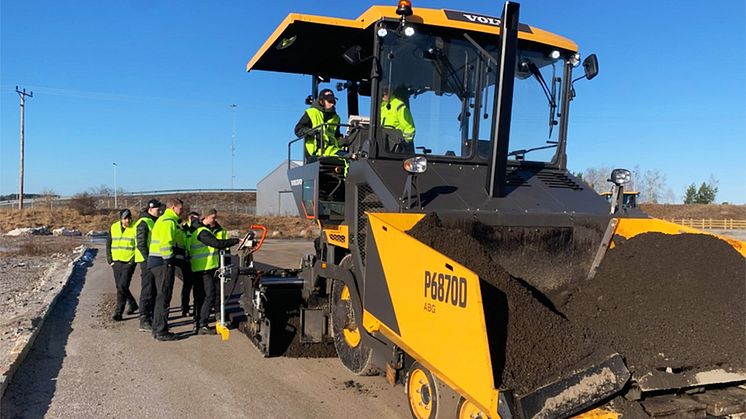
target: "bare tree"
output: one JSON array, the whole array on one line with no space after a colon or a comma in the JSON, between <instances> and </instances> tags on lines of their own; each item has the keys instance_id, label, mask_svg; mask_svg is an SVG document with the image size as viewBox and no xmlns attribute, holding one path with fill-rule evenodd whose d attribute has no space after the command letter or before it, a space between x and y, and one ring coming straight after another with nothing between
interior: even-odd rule
<instances>
[{"instance_id":1,"label":"bare tree","mask_svg":"<svg viewBox=\"0 0 746 419\"><path fill-rule=\"evenodd\" d=\"M665 174L657 170L642 170L638 164L631 171L632 177L631 182L625 186L625 190L630 191L636 191L640 193L640 202L644 202L657 203L662 202L671 203L675 201L675 195L672 190L668 188ZM611 185L608 179L612 170L607 167L603 166L598 168L589 168L581 173L582 180L598 193L607 192L611 189Z\"/></svg>"},{"instance_id":2,"label":"bare tree","mask_svg":"<svg viewBox=\"0 0 746 419\"><path fill-rule=\"evenodd\" d=\"M641 169L639 165L635 165L631 172L632 175L630 184L628 186L628 190L633 191L638 191L642 185L643 174Z\"/></svg>"},{"instance_id":3,"label":"bare tree","mask_svg":"<svg viewBox=\"0 0 746 419\"><path fill-rule=\"evenodd\" d=\"M55 199L58 197L55 192L52 188L44 188L41 194L42 202L44 204L45 208L47 207L52 211L53 204Z\"/></svg>"},{"instance_id":4,"label":"bare tree","mask_svg":"<svg viewBox=\"0 0 746 419\"><path fill-rule=\"evenodd\" d=\"M648 170L643 173L642 180L639 182L640 202L656 203L662 201L664 192L667 189L666 184L666 175L657 170Z\"/></svg>"},{"instance_id":5,"label":"bare tree","mask_svg":"<svg viewBox=\"0 0 746 419\"><path fill-rule=\"evenodd\" d=\"M82 215L93 215L96 211L96 201L93 196L92 196L86 192L74 194L69 203L70 207L75 210Z\"/></svg>"},{"instance_id":6,"label":"bare tree","mask_svg":"<svg viewBox=\"0 0 746 419\"><path fill-rule=\"evenodd\" d=\"M663 203L668 204L672 204L676 202L676 196L673 190L669 187L668 187L665 192L663 196Z\"/></svg>"},{"instance_id":7,"label":"bare tree","mask_svg":"<svg viewBox=\"0 0 746 419\"><path fill-rule=\"evenodd\" d=\"M590 187L599 193L606 192L610 189L610 184L608 181L609 176L612 170L604 166L599 168L589 168L582 172L582 180Z\"/></svg>"},{"instance_id":8,"label":"bare tree","mask_svg":"<svg viewBox=\"0 0 746 419\"><path fill-rule=\"evenodd\" d=\"M100 186L96 187L91 187L90 190L90 194L94 196L103 197L107 197L112 196L114 192L112 188L106 185L102 184Z\"/></svg>"}]
</instances>

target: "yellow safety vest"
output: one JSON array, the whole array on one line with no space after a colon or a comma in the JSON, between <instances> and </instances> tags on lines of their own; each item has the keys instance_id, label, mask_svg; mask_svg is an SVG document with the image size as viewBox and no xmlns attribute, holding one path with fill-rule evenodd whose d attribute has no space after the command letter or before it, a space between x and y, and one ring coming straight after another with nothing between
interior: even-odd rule
<instances>
[{"instance_id":1,"label":"yellow safety vest","mask_svg":"<svg viewBox=\"0 0 746 419\"><path fill-rule=\"evenodd\" d=\"M208 227L201 226L191 235L190 244L190 261L192 272L200 272L218 268L219 264L219 249L207 245L198 240L198 236L203 230L213 234ZM221 238L223 230L221 229L216 236L217 238Z\"/></svg>"},{"instance_id":2,"label":"yellow safety vest","mask_svg":"<svg viewBox=\"0 0 746 419\"><path fill-rule=\"evenodd\" d=\"M327 121L324 120L324 112L315 107L311 107L305 111L310 119L314 129L320 127L325 123L321 131L322 139L322 148L318 149L316 136L312 136L306 137L305 142L306 150L310 156L331 156L336 154L341 148L336 137L336 132L340 124L340 117L336 114Z\"/></svg>"},{"instance_id":3,"label":"yellow safety vest","mask_svg":"<svg viewBox=\"0 0 746 419\"><path fill-rule=\"evenodd\" d=\"M142 223L147 224L148 228L147 245L149 249L150 243L151 231L152 231L155 221L152 220L152 218L145 216L147 217L142 217L138 219L134 226L135 233L138 227ZM135 250L135 262L139 263L145 261L144 255L140 251L136 245Z\"/></svg>"},{"instance_id":4,"label":"yellow safety vest","mask_svg":"<svg viewBox=\"0 0 746 419\"><path fill-rule=\"evenodd\" d=\"M185 238L183 232L179 229L178 217L172 209L167 208L164 213L154 224L151 234L151 238L149 248L149 256L160 257L164 259L170 259L174 257L174 248L178 247L185 248Z\"/></svg>"},{"instance_id":5,"label":"yellow safety vest","mask_svg":"<svg viewBox=\"0 0 746 419\"><path fill-rule=\"evenodd\" d=\"M110 226L110 233L112 241L111 246L112 261L131 262L135 255L135 239L136 231L132 226L122 229L121 221L117 221Z\"/></svg>"},{"instance_id":6,"label":"yellow safety vest","mask_svg":"<svg viewBox=\"0 0 746 419\"><path fill-rule=\"evenodd\" d=\"M388 102L382 102L380 114L381 124L382 126L396 129L402 132L403 139L409 142L413 140L415 133L415 125L410 111L407 105L401 99L392 96Z\"/></svg>"}]
</instances>

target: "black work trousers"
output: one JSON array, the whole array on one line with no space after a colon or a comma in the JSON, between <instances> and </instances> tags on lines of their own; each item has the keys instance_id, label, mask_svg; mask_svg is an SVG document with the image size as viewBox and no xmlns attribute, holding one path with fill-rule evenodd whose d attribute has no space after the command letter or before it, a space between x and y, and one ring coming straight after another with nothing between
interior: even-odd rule
<instances>
[{"instance_id":1,"label":"black work trousers","mask_svg":"<svg viewBox=\"0 0 746 419\"><path fill-rule=\"evenodd\" d=\"M217 320L220 308L219 303L219 295L218 280L215 275L217 268L205 271L194 273L195 307L195 319L197 327L208 327L210 312L214 307Z\"/></svg>"},{"instance_id":2,"label":"black work trousers","mask_svg":"<svg viewBox=\"0 0 746 419\"><path fill-rule=\"evenodd\" d=\"M152 327L154 336L165 334L169 332L168 323L169 306L172 297L175 275L174 265L169 264L164 264L151 269L155 279L156 293Z\"/></svg>"},{"instance_id":3,"label":"black work trousers","mask_svg":"<svg viewBox=\"0 0 746 419\"><path fill-rule=\"evenodd\" d=\"M189 261L180 260L177 265L179 269L181 278L183 282L181 292L181 309L182 313L188 313L190 305L190 294L192 293L194 286L193 282L194 282ZM197 306L195 303L195 315L197 310ZM196 299L196 293L195 295L195 301Z\"/></svg>"},{"instance_id":4,"label":"black work trousers","mask_svg":"<svg viewBox=\"0 0 746 419\"><path fill-rule=\"evenodd\" d=\"M157 294L154 273L148 268L147 261L139 263L139 265L141 272L141 282L140 305L140 319L141 323L152 324L154 307L156 294Z\"/></svg>"},{"instance_id":5,"label":"black work trousers","mask_svg":"<svg viewBox=\"0 0 746 419\"><path fill-rule=\"evenodd\" d=\"M129 304L131 309L138 307L134 297L131 293L129 287L136 267L135 263L130 263L118 261L115 261L112 267L117 291L117 300L115 314L122 315L126 304Z\"/></svg>"}]
</instances>

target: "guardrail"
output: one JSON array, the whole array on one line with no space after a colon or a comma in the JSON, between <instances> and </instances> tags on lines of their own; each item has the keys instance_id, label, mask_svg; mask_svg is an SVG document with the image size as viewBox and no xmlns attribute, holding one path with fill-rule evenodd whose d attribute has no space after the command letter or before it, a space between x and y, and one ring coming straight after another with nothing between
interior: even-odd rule
<instances>
[{"instance_id":1,"label":"guardrail","mask_svg":"<svg viewBox=\"0 0 746 419\"><path fill-rule=\"evenodd\" d=\"M682 218L668 218L664 220L688 227L702 229L718 229L725 230L746 229L746 220L724 219L704 219Z\"/></svg>"},{"instance_id":2,"label":"guardrail","mask_svg":"<svg viewBox=\"0 0 746 419\"><path fill-rule=\"evenodd\" d=\"M186 193L206 193L229 192L233 193L246 192L256 192L256 189L251 188L243 189L218 188L216 189L184 189L162 190L143 191L137 192L125 192L119 195L122 196L128 196L151 195L164 195Z\"/></svg>"}]
</instances>

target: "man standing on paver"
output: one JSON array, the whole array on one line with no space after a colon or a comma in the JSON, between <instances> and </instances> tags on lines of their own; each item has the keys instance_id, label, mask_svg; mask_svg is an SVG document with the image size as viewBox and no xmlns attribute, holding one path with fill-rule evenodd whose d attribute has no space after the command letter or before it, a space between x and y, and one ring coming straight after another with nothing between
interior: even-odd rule
<instances>
[{"instance_id":1,"label":"man standing on paver","mask_svg":"<svg viewBox=\"0 0 746 419\"><path fill-rule=\"evenodd\" d=\"M190 239L190 257L191 269L194 274L195 314L195 330L199 335L216 334L215 330L208 327L210 312L216 305L216 289L217 281L215 274L219 265L219 250L229 248L238 243L239 239L227 239L227 232L217 223L217 210L211 209L202 220L202 225L197 228Z\"/></svg>"},{"instance_id":2,"label":"man standing on paver","mask_svg":"<svg viewBox=\"0 0 746 419\"><path fill-rule=\"evenodd\" d=\"M156 294L155 279L152 271L148 268L147 263L152 228L155 222L161 214L161 208L162 204L156 199L150 199L140 215L140 217L135 224L136 236L135 262L139 265L141 272L140 315L140 323L139 330L145 332L152 332L152 326L154 303Z\"/></svg>"},{"instance_id":3,"label":"man standing on paver","mask_svg":"<svg viewBox=\"0 0 746 419\"><path fill-rule=\"evenodd\" d=\"M154 224L151 234L151 240L149 248L148 266L152 271L155 278L156 290L156 295L152 326L154 339L161 341L170 341L178 339L168 328L168 318L169 306L172 296L175 274L175 267L177 263L177 255L185 255L185 241L183 232L179 227L179 218L183 209L183 202L177 198L169 198L166 203L166 209L164 213Z\"/></svg>"},{"instance_id":4,"label":"man standing on paver","mask_svg":"<svg viewBox=\"0 0 746 419\"><path fill-rule=\"evenodd\" d=\"M130 284L135 268L135 229L131 225L131 213L129 209L120 210L119 220L112 224L110 228L110 233L107 239L106 247L107 253L107 261L113 269L114 276L117 292L117 301L115 312L111 318L115 321L121 321L126 304L130 304L127 314L133 314L138 310L138 306L134 298L129 289Z\"/></svg>"}]
</instances>

